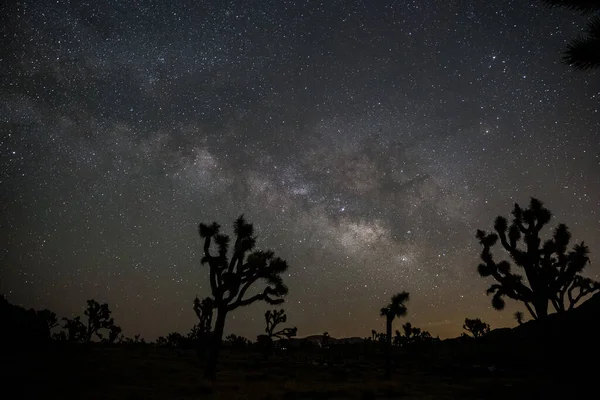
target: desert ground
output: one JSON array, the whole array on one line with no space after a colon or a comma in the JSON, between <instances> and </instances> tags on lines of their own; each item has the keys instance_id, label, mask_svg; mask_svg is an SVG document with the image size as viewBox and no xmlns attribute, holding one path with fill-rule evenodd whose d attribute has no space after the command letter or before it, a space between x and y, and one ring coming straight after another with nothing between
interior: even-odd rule
<instances>
[{"instance_id":1,"label":"desert ground","mask_svg":"<svg viewBox=\"0 0 600 400\"><path fill-rule=\"evenodd\" d=\"M35 351L24 351L4 356L6 384L5 388L15 394L8 398L150 399L464 399L561 398L571 385L545 373L537 373L531 369L474 364L472 360L454 362L448 358L447 350L431 348L414 354L397 352L394 356L394 372L391 382L383 379L383 355L380 350L363 351L322 349L315 351L280 352L266 359L259 353L250 349L223 349L217 381L212 382L203 378L203 366L193 350L127 346L95 346Z\"/></svg>"}]
</instances>

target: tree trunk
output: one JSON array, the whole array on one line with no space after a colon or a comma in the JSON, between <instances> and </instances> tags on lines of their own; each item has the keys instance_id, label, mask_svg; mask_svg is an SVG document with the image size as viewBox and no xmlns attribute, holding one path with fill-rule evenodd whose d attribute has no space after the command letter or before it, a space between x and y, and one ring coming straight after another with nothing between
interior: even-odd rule
<instances>
[{"instance_id":1,"label":"tree trunk","mask_svg":"<svg viewBox=\"0 0 600 400\"><path fill-rule=\"evenodd\" d=\"M388 317L386 321L386 364L385 379L391 380L391 360L392 354L391 356L392 346L392 318Z\"/></svg>"},{"instance_id":2,"label":"tree trunk","mask_svg":"<svg viewBox=\"0 0 600 400\"><path fill-rule=\"evenodd\" d=\"M536 314L538 319L542 319L546 317L548 315L548 311L549 301L546 297L542 296L538 296L540 297L535 301L534 306Z\"/></svg>"},{"instance_id":3,"label":"tree trunk","mask_svg":"<svg viewBox=\"0 0 600 400\"><path fill-rule=\"evenodd\" d=\"M216 377L216 370L217 364L222 342L222 339L227 311L227 310L219 308L215 324L215 328L213 333L212 342L209 350L209 354L206 368L205 372L205 376L213 381Z\"/></svg>"}]
</instances>

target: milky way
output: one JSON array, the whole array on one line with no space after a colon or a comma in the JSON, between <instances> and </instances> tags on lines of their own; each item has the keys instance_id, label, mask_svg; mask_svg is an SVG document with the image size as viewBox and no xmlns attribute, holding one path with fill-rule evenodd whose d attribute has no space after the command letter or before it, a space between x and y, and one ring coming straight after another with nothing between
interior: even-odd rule
<instances>
[{"instance_id":1,"label":"milky way","mask_svg":"<svg viewBox=\"0 0 600 400\"><path fill-rule=\"evenodd\" d=\"M285 280L290 289L284 308L301 336L327 331L333 336L369 336L372 329L383 330L377 311L399 290L411 292L407 320L442 337L459 334L464 317L482 317L494 327L512 325L513 302L506 312L493 311L485 294L488 284L476 274L479 246L475 238L476 228L491 229L496 214L508 215L514 201L526 205L531 195L542 199L560 221L568 224L576 240L585 240L593 254L587 274L597 278L600 247L599 73L575 71L560 62L560 53L585 20L570 11L543 8L537 1L185 1L107 1L101 6L75 1L32 1L0 6L2 25L0 99L1 290L12 302L35 308L48 307L64 317L82 313L86 298L108 302L126 335L140 334L151 339L172 331L187 332L193 323L192 298L209 294L207 271L202 265L197 223L218 221L229 233L232 221L242 212L256 227L259 248L271 248L291 265ZM264 330L264 302L233 313L225 330L254 338Z\"/></svg>"}]
</instances>

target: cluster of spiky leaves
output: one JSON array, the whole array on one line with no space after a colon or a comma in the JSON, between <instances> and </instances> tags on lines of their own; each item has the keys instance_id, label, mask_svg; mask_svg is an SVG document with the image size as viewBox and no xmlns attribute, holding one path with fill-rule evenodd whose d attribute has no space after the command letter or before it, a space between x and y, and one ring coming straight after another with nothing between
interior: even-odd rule
<instances>
[{"instance_id":1,"label":"cluster of spiky leaves","mask_svg":"<svg viewBox=\"0 0 600 400\"><path fill-rule=\"evenodd\" d=\"M584 70L600 68L600 17L596 15L588 22L584 34L579 35L567 45L567 49L563 54L563 61L568 64L578 69ZM600 0L543 0L545 4L551 7L560 7L570 9L581 13L584 15L596 14L600 11Z\"/></svg>"},{"instance_id":2,"label":"cluster of spiky leaves","mask_svg":"<svg viewBox=\"0 0 600 400\"><path fill-rule=\"evenodd\" d=\"M288 266L286 262L279 257L275 257L273 251L253 251L256 241L252 224L246 222L242 214L234 223L234 231L236 238L233 248L231 259L228 258L230 240L229 236L220 233L220 226L216 222L210 225L200 224L199 229L200 236L204 239L204 256L202 260L202 264L208 264L210 269L210 282L214 304L214 308L223 308L229 311L241 306L245 306L258 301L264 301L272 305L280 304L284 301L282 297L288 293L288 289L285 285L280 275L287 270ZM267 284L263 291L245 299L246 292L259 280L264 280ZM218 251L216 255L211 254L211 245L214 240Z\"/></svg>"},{"instance_id":3,"label":"cluster of spiky leaves","mask_svg":"<svg viewBox=\"0 0 600 400\"><path fill-rule=\"evenodd\" d=\"M472 336L476 338L481 337L490 332L490 326L479 318L472 319L466 318L463 327L467 332L471 333Z\"/></svg>"},{"instance_id":4,"label":"cluster of spiky leaves","mask_svg":"<svg viewBox=\"0 0 600 400\"><path fill-rule=\"evenodd\" d=\"M280 324L287 322L287 316L284 309L279 310L267 310L265 313L265 319L266 325L265 332L270 339L274 337L280 339L285 338L289 339L297 335L297 327L289 328L285 328L275 332L276 327Z\"/></svg>"},{"instance_id":5,"label":"cluster of spiky leaves","mask_svg":"<svg viewBox=\"0 0 600 400\"><path fill-rule=\"evenodd\" d=\"M492 276L497 282L486 291L488 295L493 294L492 305L495 309L502 310L505 305L504 296L523 302L535 320L546 315L548 302L552 303L556 311L560 312L574 307L584 296L600 289L600 285L588 278L584 278L580 274L589 261L587 247L583 242L574 246L571 251L567 251L571 236L566 225L561 224L554 230L552 238L541 244L540 231L551 219L552 215L539 200L532 197L529 208L523 209L516 203L512 214L514 218L510 227L506 219L501 216L497 217L494 226L496 233L487 233L479 229L476 236L483 248L481 255L482 262L478 267L479 274L483 277ZM524 271L529 287L522 275L513 271L510 261L495 262L490 249L499 241L504 249L510 256L515 265ZM569 306L565 305L565 296L569 299Z\"/></svg>"},{"instance_id":6,"label":"cluster of spiky leaves","mask_svg":"<svg viewBox=\"0 0 600 400\"><path fill-rule=\"evenodd\" d=\"M407 315L407 310L406 303L409 299L409 293L404 291L399 293L398 293L393 296L390 303L385 307L380 310L380 316L385 317L392 320L396 317L401 317Z\"/></svg>"}]
</instances>

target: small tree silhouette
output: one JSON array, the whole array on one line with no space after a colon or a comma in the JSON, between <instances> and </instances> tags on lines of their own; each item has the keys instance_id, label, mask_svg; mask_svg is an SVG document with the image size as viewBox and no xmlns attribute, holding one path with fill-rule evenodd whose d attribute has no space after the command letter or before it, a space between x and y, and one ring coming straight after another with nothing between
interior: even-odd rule
<instances>
[{"instance_id":1,"label":"small tree silhouette","mask_svg":"<svg viewBox=\"0 0 600 400\"><path fill-rule=\"evenodd\" d=\"M199 234L204 240L204 256L201 263L209 265L209 277L213 300L213 308L217 310L217 314L213 336L213 340L206 370L206 376L212 379L216 377L216 368L221 345L224 327L227 313L239 307L246 306L258 301L264 301L272 305L277 305L283 303L283 297L289 292L280 275L288 269L287 263L279 257L275 257L273 251L255 251L248 253L254 249L256 240L254 233L253 224L247 223L242 214L234 223L234 232L236 236L231 259L227 259L230 240L229 236L220 233L220 226L215 222L210 225L199 224ZM245 297L247 292L259 280L265 280L268 284L261 292L249 297ZM211 254L211 244L213 239L217 246L217 255Z\"/></svg>"},{"instance_id":2,"label":"small tree silhouette","mask_svg":"<svg viewBox=\"0 0 600 400\"><path fill-rule=\"evenodd\" d=\"M37 315L46 322L50 331L59 325L56 314L53 312L47 309L42 309L44 310L37 311Z\"/></svg>"},{"instance_id":3,"label":"small tree silhouette","mask_svg":"<svg viewBox=\"0 0 600 400\"><path fill-rule=\"evenodd\" d=\"M297 327L289 328L285 328L275 332L277 325L287 322L287 316L285 313L284 308L280 310L267 310L265 314L265 319L266 325L265 332L269 338L276 338L281 339L285 338L289 339L297 335Z\"/></svg>"},{"instance_id":4,"label":"small tree silhouette","mask_svg":"<svg viewBox=\"0 0 600 400\"><path fill-rule=\"evenodd\" d=\"M470 333L473 337L478 338L483 336L490 332L490 326L479 318L473 319L466 318L464 323L463 328Z\"/></svg>"},{"instance_id":5,"label":"small tree silhouette","mask_svg":"<svg viewBox=\"0 0 600 400\"><path fill-rule=\"evenodd\" d=\"M501 216L496 218L494 226L496 233L487 233L479 229L476 236L483 248L481 255L482 262L478 267L479 274L483 277L492 276L497 282L487 290L487 294L493 294L492 305L496 310L502 310L505 305L504 296L523 302L534 319L543 318L548 315L548 305L550 301L557 312L562 312L575 306L583 297L600 289L600 284L580 275L589 260L587 247L583 242L574 246L572 251L566 252L571 236L566 225L561 224L554 230L553 237L542 244L539 231L551 220L552 214L539 200L532 197L529 208L523 210L516 203L512 214L514 218L510 228L506 219ZM524 282L522 275L513 272L508 261L495 262L490 249L497 243L498 239L515 264L524 270L529 286ZM526 247L520 249L521 238ZM564 304L567 296L570 305Z\"/></svg>"},{"instance_id":6,"label":"small tree silhouette","mask_svg":"<svg viewBox=\"0 0 600 400\"><path fill-rule=\"evenodd\" d=\"M386 318L386 345L387 349L386 354L386 379L391 379L391 361L392 339L392 326L394 318L405 316L407 313L406 303L409 299L409 293L404 291L393 296L390 303L385 307L380 310L380 315Z\"/></svg>"},{"instance_id":7,"label":"small tree silhouette","mask_svg":"<svg viewBox=\"0 0 600 400\"><path fill-rule=\"evenodd\" d=\"M193 309L199 320L198 328L201 333L209 333L212 328L212 322L214 303L212 298L208 297L204 298L201 302L197 296L194 301Z\"/></svg>"},{"instance_id":8,"label":"small tree silhouette","mask_svg":"<svg viewBox=\"0 0 600 400\"><path fill-rule=\"evenodd\" d=\"M515 319L519 325L522 325L524 322L524 314L520 311L516 311L514 315Z\"/></svg>"},{"instance_id":9,"label":"small tree silhouette","mask_svg":"<svg viewBox=\"0 0 600 400\"><path fill-rule=\"evenodd\" d=\"M600 12L600 1L596 0L542 0L545 4L551 7L560 7L570 9L578 12L584 15L596 14L587 24L585 35L580 35L574 39L567 45L567 49L563 54L563 61L577 69L584 70L600 68L600 18L597 13Z\"/></svg>"},{"instance_id":10,"label":"small tree silhouette","mask_svg":"<svg viewBox=\"0 0 600 400\"><path fill-rule=\"evenodd\" d=\"M113 324L108 328L109 330L108 343L114 343L122 340L122 328L117 325Z\"/></svg>"},{"instance_id":11,"label":"small tree silhouette","mask_svg":"<svg viewBox=\"0 0 600 400\"><path fill-rule=\"evenodd\" d=\"M78 343L85 342L87 336L86 333L86 327L81 321L79 316L72 319L66 318L62 318L65 323L63 327L66 331L67 338L66 339L70 342Z\"/></svg>"},{"instance_id":12,"label":"small tree silhouette","mask_svg":"<svg viewBox=\"0 0 600 400\"><path fill-rule=\"evenodd\" d=\"M83 312L88 318L85 341L87 343L91 342L92 337L94 334L100 339L102 339L102 334L98 331L101 329L110 329L114 324L113 318L110 318L111 313L107 303L100 304L93 299L87 301L88 308Z\"/></svg>"},{"instance_id":13,"label":"small tree silhouette","mask_svg":"<svg viewBox=\"0 0 600 400\"><path fill-rule=\"evenodd\" d=\"M329 345L330 341L330 337L328 332L324 332L322 335L321 342L321 347L325 348L330 346Z\"/></svg>"}]
</instances>

